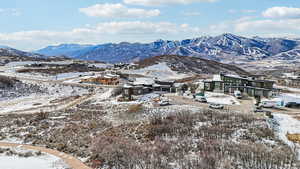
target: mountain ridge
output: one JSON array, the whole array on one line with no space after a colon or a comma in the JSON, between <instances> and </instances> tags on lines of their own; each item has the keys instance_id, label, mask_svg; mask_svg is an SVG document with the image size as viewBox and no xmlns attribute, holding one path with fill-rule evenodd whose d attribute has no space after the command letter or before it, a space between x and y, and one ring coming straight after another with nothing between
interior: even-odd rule
<instances>
[{"instance_id":1,"label":"mountain ridge","mask_svg":"<svg viewBox=\"0 0 300 169\"><path fill-rule=\"evenodd\" d=\"M234 65L232 65L221 63L216 61L193 57L188 56L168 55L163 55L159 56L156 56L148 58L145 59L134 63L140 67L138 68L143 68L155 65L156 64L162 63L166 63L173 71L176 71L182 73L186 73L207 74L211 74L226 73L240 75L250 75L250 73L241 68L238 67Z\"/></svg>"},{"instance_id":2,"label":"mountain ridge","mask_svg":"<svg viewBox=\"0 0 300 169\"><path fill-rule=\"evenodd\" d=\"M4 46L0 46L0 56L12 56L25 57L23 56L27 57L40 58L45 58L45 56L41 54L29 52L27 52L19 50L9 47Z\"/></svg>"},{"instance_id":3,"label":"mountain ridge","mask_svg":"<svg viewBox=\"0 0 300 169\"><path fill-rule=\"evenodd\" d=\"M162 55L174 55L198 57L228 63L235 61L246 61L260 60L269 58L276 59L281 59L284 53L294 50L291 54L300 55L300 51L295 49L300 49L300 41L286 38L265 38L255 37L249 38L228 33L216 36L206 36L178 41L166 40L159 40L149 43L130 43L126 42L116 43L109 43L97 45L90 45L82 46L77 44L77 46L73 48L67 47L64 50L63 46L69 46L65 44L57 47L61 47L58 50L52 47L47 53L46 48L34 52L46 55L53 53L57 55L65 55L72 58L84 60L93 60L116 63L117 62L129 62L136 61L155 56ZM293 59L293 56L290 56L286 59Z\"/></svg>"}]
</instances>

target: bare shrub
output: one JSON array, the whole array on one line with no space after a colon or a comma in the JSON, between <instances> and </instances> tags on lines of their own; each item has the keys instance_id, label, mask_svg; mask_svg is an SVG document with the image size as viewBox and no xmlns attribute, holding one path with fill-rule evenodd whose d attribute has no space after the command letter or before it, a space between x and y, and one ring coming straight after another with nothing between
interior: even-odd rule
<instances>
[{"instance_id":1,"label":"bare shrub","mask_svg":"<svg viewBox=\"0 0 300 169\"><path fill-rule=\"evenodd\" d=\"M135 105L131 105L128 109L126 113L130 114L134 113L138 113L142 111L143 109L143 105L141 104L133 104Z\"/></svg>"},{"instance_id":2,"label":"bare shrub","mask_svg":"<svg viewBox=\"0 0 300 169\"><path fill-rule=\"evenodd\" d=\"M36 120L39 121L47 119L49 116L49 112L44 112L43 111L39 112L36 116Z\"/></svg>"},{"instance_id":3,"label":"bare shrub","mask_svg":"<svg viewBox=\"0 0 300 169\"><path fill-rule=\"evenodd\" d=\"M15 78L4 76L0 75L0 85L2 83L4 85L8 87L12 87L17 81L17 79Z\"/></svg>"}]
</instances>

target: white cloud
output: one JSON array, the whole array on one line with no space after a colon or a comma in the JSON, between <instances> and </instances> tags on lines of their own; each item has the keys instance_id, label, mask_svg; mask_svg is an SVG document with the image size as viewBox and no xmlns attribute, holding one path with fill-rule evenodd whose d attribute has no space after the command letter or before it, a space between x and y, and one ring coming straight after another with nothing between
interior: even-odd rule
<instances>
[{"instance_id":1,"label":"white cloud","mask_svg":"<svg viewBox=\"0 0 300 169\"><path fill-rule=\"evenodd\" d=\"M215 2L218 0L124 0L125 3L130 4L136 5L153 6L168 5L173 4L188 4L202 2Z\"/></svg>"},{"instance_id":2,"label":"white cloud","mask_svg":"<svg viewBox=\"0 0 300 169\"><path fill-rule=\"evenodd\" d=\"M45 31L41 30L31 31L27 31L8 33L0 33L0 44L3 44L14 47L27 50L31 50L47 46L51 44L70 43L78 43L82 44L91 43L95 44L111 42L119 42L123 41L136 42L141 41L146 42L153 41L160 38L170 39L171 37L181 39L185 38L189 36L193 37L201 33L201 29L197 27L193 27L187 24L178 24L167 22L151 22L133 21L131 22L109 22L99 23L98 25L79 28L72 29L72 30L63 32L55 31Z\"/></svg>"},{"instance_id":3,"label":"white cloud","mask_svg":"<svg viewBox=\"0 0 300 169\"><path fill-rule=\"evenodd\" d=\"M225 22L227 21L216 24L210 25L207 30L207 33L210 35L223 34L221 33L228 32L232 32L232 23L230 22Z\"/></svg>"},{"instance_id":4,"label":"white cloud","mask_svg":"<svg viewBox=\"0 0 300 169\"><path fill-rule=\"evenodd\" d=\"M220 23L211 25L206 29L209 34L211 35L216 34L220 34L226 32L247 36L258 36L269 37L273 35L273 37L281 37L285 36L285 37L294 35L295 38L298 33L298 37L300 33L300 27L297 25L300 25L300 19L275 19L277 20L271 19L263 19L258 17L252 16L244 16L246 17L242 17L235 20L228 21L224 21Z\"/></svg>"},{"instance_id":5,"label":"white cloud","mask_svg":"<svg viewBox=\"0 0 300 169\"><path fill-rule=\"evenodd\" d=\"M150 10L141 9L135 8L129 8L119 3L115 4L111 4L108 3L104 4L98 4L85 8L80 8L79 11L87 15L87 16L96 17L116 18L136 18L149 17L158 16L160 15L160 11L158 9Z\"/></svg>"},{"instance_id":6,"label":"white cloud","mask_svg":"<svg viewBox=\"0 0 300 169\"><path fill-rule=\"evenodd\" d=\"M263 16L269 18L300 18L300 8L284 7L273 7L268 9L262 13Z\"/></svg>"},{"instance_id":7,"label":"white cloud","mask_svg":"<svg viewBox=\"0 0 300 169\"><path fill-rule=\"evenodd\" d=\"M20 16L21 15L21 11L19 9L11 8L0 8L0 15L7 15L16 16Z\"/></svg>"},{"instance_id":8,"label":"white cloud","mask_svg":"<svg viewBox=\"0 0 300 169\"><path fill-rule=\"evenodd\" d=\"M257 35L288 35L300 33L300 8L278 7L274 7L266 10L261 15L266 18L251 17L247 17L241 18L232 22L231 24L234 31L239 33L243 33Z\"/></svg>"},{"instance_id":9,"label":"white cloud","mask_svg":"<svg viewBox=\"0 0 300 169\"><path fill-rule=\"evenodd\" d=\"M276 20L267 19L263 20L249 20L240 22L235 25L235 30L238 32L250 31L253 32L280 32L282 33L294 31L300 31L300 26L299 28L300 23L300 19L290 19Z\"/></svg>"}]
</instances>

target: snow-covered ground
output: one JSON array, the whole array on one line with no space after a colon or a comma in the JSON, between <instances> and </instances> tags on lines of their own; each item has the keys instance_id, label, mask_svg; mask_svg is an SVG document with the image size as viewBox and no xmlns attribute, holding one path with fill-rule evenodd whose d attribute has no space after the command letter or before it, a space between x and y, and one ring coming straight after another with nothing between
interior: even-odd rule
<instances>
[{"instance_id":1,"label":"snow-covered ground","mask_svg":"<svg viewBox=\"0 0 300 169\"><path fill-rule=\"evenodd\" d=\"M285 94L281 94L281 96L279 96L284 102L285 104L289 102L293 102L300 103L300 94L296 94L284 93Z\"/></svg>"},{"instance_id":2,"label":"snow-covered ground","mask_svg":"<svg viewBox=\"0 0 300 169\"><path fill-rule=\"evenodd\" d=\"M21 157L17 155L10 155L0 154L0 168L3 169L65 169L69 168L61 159L52 155L48 154L42 153L42 155L38 156L35 155L30 157ZM20 147L16 147L18 148L9 148L16 152L21 153L31 152L32 153L36 153L36 151L26 150ZM5 148L7 147L3 147L1 148Z\"/></svg>"},{"instance_id":3,"label":"snow-covered ground","mask_svg":"<svg viewBox=\"0 0 300 169\"><path fill-rule=\"evenodd\" d=\"M115 67L111 64L97 63L93 63L95 64L90 64L88 65L94 66L98 68L100 68L107 69Z\"/></svg>"},{"instance_id":4,"label":"snow-covered ground","mask_svg":"<svg viewBox=\"0 0 300 169\"><path fill-rule=\"evenodd\" d=\"M296 143L294 143L287 138L287 133L292 134L300 134L300 121L294 118L289 115L281 114L274 114L274 119L278 124L279 125L275 128L277 131L278 137L288 145L293 148L295 147L297 150L298 154L298 158L300 161L300 145Z\"/></svg>"},{"instance_id":5,"label":"snow-covered ground","mask_svg":"<svg viewBox=\"0 0 300 169\"><path fill-rule=\"evenodd\" d=\"M72 78L76 78L84 76L90 76L94 73L92 72L77 72L61 73L57 75L44 75L40 73L17 73L16 71L19 69L23 69L25 65L32 64L51 64L62 65L74 63L71 61L51 62L45 62L31 61L27 61L25 62L11 62L4 66L0 66L0 74L9 76L18 77L22 79L26 78L36 80L43 80L47 81L54 80L68 80Z\"/></svg>"},{"instance_id":6,"label":"snow-covered ground","mask_svg":"<svg viewBox=\"0 0 300 169\"><path fill-rule=\"evenodd\" d=\"M28 109L32 109L42 107L40 110L43 111L51 111L63 105L62 103L66 98L74 96L80 96L88 93L88 89L83 88L79 87L75 87L68 85L63 85L47 83L41 83L43 84L39 84L42 88L46 90L45 93L32 93L31 95L23 97L20 97L8 100L0 101L0 114L2 113L6 113L24 110ZM62 100L62 102L57 106L53 103L50 102L56 100ZM36 84L36 82L29 82L29 81L26 83L32 83Z\"/></svg>"},{"instance_id":7,"label":"snow-covered ground","mask_svg":"<svg viewBox=\"0 0 300 169\"><path fill-rule=\"evenodd\" d=\"M30 64L51 64L60 65L71 64L74 62L71 60L69 61L63 61L49 62L33 61L23 61L15 62L11 62L5 65L5 66L10 67L24 66Z\"/></svg>"},{"instance_id":8,"label":"snow-covered ground","mask_svg":"<svg viewBox=\"0 0 300 169\"><path fill-rule=\"evenodd\" d=\"M92 72L71 72L69 73L62 73L55 76L49 76L50 79L55 80L63 80L71 78L77 78L81 76L89 76L93 74Z\"/></svg>"},{"instance_id":9,"label":"snow-covered ground","mask_svg":"<svg viewBox=\"0 0 300 169\"><path fill-rule=\"evenodd\" d=\"M226 105L240 105L240 103L235 97L228 95L220 93L206 92L205 94L206 100L207 98L208 103L214 103Z\"/></svg>"},{"instance_id":10,"label":"snow-covered ground","mask_svg":"<svg viewBox=\"0 0 300 169\"><path fill-rule=\"evenodd\" d=\"M125 71L126 73L133 74L143 75L144 76L153 78L157 78L161 80L173 80L180 79L188 77L188 75L186 74L180 74L170 69L166 63L164 62L161 63L147 67L142 69Z\"/></svg>"},{"instance_id":11,"label":"snow-covered ground","mask_svg":"<svg viewBox=\"0 0 300 169\"><path fill-rule=\"evenodd\" d=\"M111 88L109 89L104 92L98 92L96 91L97 94L92 98L96 103L104 101L108 99L112 96L113 92L115 89Z\"/></svg>"},{"instance_id":12,"label":"snow-covered ground","mask_svg":"<svg viewBox=\"0 0 300 169\"><path fill-rule=\"evenodd\" d=\"M156 98L160 98L160 94L155 93L152 93L144 95L137 100L140 102L150 102L154 99Z\"/></svg>"},{"instance_id":13,"label":"snow-covered ground","mask_svg":"<svg viewBox=\"0 0 300 169\"><path fill-rule=\"evenodd\" d=\"M300 89L298 88L294 88L283 86L274 85L274 87L275 87L279 89L284 89L289 91L292 92L300 93Z\"/></svg>"}]
</instances>

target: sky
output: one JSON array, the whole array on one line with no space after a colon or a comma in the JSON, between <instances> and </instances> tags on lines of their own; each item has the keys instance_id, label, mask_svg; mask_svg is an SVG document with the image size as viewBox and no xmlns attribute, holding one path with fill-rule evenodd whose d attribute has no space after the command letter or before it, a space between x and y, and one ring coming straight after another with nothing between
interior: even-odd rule
<instances>
[{"instance_id":1,"label":"sky","mask_svg":"<svg viewBox=\"0 0 300 169\"><path fill-rule=\"evenodd\" d=\"M225 33L231 33L242 36L283 37L300 38L300 0L1 0L0 9L0 45L8 46L22 50L29 51L36 50L51 45L56 45L65 43L94 44L128 42L138 42L147 43L158 39L173 40L181 40L189 38L194 38L202 36L213 36Z\"/></svg>"}]
</instances>

